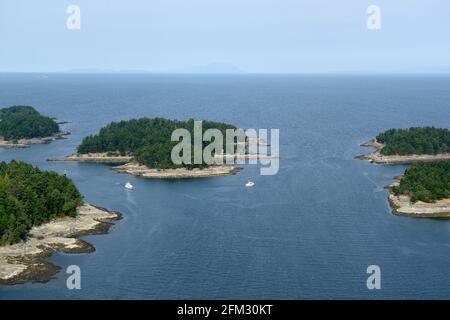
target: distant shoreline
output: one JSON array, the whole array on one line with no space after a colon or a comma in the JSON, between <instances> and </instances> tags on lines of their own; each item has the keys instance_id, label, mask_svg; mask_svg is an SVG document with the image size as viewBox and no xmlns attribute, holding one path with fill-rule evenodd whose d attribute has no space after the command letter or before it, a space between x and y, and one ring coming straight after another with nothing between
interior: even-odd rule
<instances>
[{"instance_id":1,"label":"distant shoreline","mask_svg":"<svg viewBox=\"0 0 450 320\"><path fill-rule=\"evenodd\" d=\"M40 144L47 144L52 142L53 141L57 140L66 139L69 134L70 136L70 132L66 131L61 131L56 133L51 136L45 137L40 137L24 139L18 139L16 144L14 141L8 140L0 140L0 148L27 148L31 146L31 145Z\"/></svg>"},{"instance_id":2,"label":"distant shoreline","mask_svg":"<svg viewBox=\"0 0 450 320\"><path fill-rule=\"evenodd\" d=\"M10 285L31 282L48 282L61 268L42 259L51 256L54 252L59 251L66 253L89 253L95 251L95 248L87 242L76 238L85 235L103 234L107 233L112 225L112 221L121 220L121 214L117 212L109 211L103 208L87 204L77 208L78 214L75 218L67 217L57 219L31 229L26 240L16 244L0 246L0 285Z\"/></svg>"}]
</instances>

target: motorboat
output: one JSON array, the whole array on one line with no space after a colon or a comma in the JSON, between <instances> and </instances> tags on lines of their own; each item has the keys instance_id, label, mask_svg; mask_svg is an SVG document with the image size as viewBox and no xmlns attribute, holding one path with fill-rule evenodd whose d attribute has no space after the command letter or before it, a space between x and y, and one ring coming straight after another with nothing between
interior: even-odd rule
<instances>
[{"instance_id":1,"label":"motorboat","mask_svg":"<svg viewBox=\"0 0 450 320\"><path fill-rule=\"evenodd\" d=\"M125 185L125 187L126 189L131 190L134 188L132 184L129 182L128 181Z\"/></svg>"},{"instance_id":2,"label":"motorboat","mask_svg":"<svg viewBox=\"0 0 450 320\"><path fill-rule=\"evenodd\" d=\"M250 180L249 179L245 185L247 187L252 187L256 184L252 181Z\"/></svg>"}]
</instances>

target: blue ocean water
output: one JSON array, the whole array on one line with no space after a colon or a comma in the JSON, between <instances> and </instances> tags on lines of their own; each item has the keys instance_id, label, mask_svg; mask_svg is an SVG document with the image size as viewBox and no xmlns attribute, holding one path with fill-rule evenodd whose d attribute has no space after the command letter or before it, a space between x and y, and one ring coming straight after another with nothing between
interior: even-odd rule
<instances>
[{"instance_id":1,"label":"blue ocean water","mask_svg":"<svg viewBox=\"0 0 450 320\"><path fill-rule=\"evenodd\" d=\"M407 166L385 166L354 160L354 156L369 151L358 145L388 128L430 125L448 128L450 116L450 76L381 76L183 75L162 75L0 74L0 106L33 105L41 112L71 122L62 127L72 132L70 139L20 150L0 150L0 161L15 159L30 162L44 169L68 172L88 202L122 212L124 218L116 223L109 234L83 237L97 248L94 253L73 255L55 254L49 260L60 266L79 265L82 272L82 290L68 290L65 284L67 275L62 271L49 282L0 287L0 299L279 299L335 299L450 298L450 221L413 219L393 215L387 201L387 193L384 187ZM47 157L69 155L84 137L112 121L144 116L155 117L210 119L233 123L243 128L280 128L280 170L276 176L260 176L258 166L247 166L238 175L219 178L177 181L146 180L115 173L106 165L46 162ZM367 266L380 265L382 289L370 291L366 288ZM131 192L123 188L124 181L131 181L136 188ZM249 177L257 184L249 190L243 186Z\"/></svg>"}]
</instances>

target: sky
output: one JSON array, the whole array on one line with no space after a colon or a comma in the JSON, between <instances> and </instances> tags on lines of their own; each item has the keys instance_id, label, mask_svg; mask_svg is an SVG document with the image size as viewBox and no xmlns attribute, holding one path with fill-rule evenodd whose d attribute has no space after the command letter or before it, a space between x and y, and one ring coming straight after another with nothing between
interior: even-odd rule
<instances>
[{"instance_id":1,"label":"sky","mask_svg":"<svg viewBox=\"0 0 450 320\"><path fill-rule=\"evenodd\" d=\"M250 73L331 73L450 72L450 0L69 0L0 0L0 72L55 72L75 70L98 70L168 72L202 72L206 70L240 70ZM369 15L366 11L370 5L377 5L381 10L381 29L369 30L366 24ZM66 11L69 5L77 5L81 11L80 29L71 30L66 27L69 15Z\"/></svg>"}]
</instances>

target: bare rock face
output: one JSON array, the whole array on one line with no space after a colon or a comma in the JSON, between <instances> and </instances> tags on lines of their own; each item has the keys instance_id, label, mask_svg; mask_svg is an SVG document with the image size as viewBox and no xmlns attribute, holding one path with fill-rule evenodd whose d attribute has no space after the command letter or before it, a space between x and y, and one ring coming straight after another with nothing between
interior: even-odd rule
<instances>
[{"instance_id":1,"label":"bare rock face","mask_svg":"<svg viewBox=\"0 0 450 320\"><path fill-rule=\"evenodd\" d=\"M398 196L392 193L389 196L389 202L393 208L395 214L400 215L415 217L429 218L438 217L450 217L450 199L444 199L431 203L427 203L419 201L414 203L412 202L410 197L406 195L400 195Z\"/></svg>"}]
</instances>

